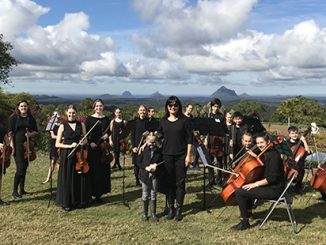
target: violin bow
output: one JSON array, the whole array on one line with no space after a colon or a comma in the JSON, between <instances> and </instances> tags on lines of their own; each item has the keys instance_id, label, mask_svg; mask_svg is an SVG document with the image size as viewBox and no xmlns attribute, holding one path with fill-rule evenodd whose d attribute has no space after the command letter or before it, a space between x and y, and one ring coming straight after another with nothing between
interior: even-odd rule
<instances>
[{"instance_id":1,"label":"violin bow","mask_svg":"<svg viewBox=\"0 0 326 245\"><path fill-rule=\"evenodd\" d=\"M98 120L91 128L82 138L79 142L68 155L67 158L71 157L71 156L81 144L87 137L90 133L95 127L99 122L100 124L100 120Z\"/></svg>"}]
</instances>

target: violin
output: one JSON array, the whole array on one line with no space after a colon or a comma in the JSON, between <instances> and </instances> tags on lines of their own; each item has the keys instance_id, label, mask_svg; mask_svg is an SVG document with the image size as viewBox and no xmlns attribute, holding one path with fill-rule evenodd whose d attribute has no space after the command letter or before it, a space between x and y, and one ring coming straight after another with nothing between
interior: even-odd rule
<instances>
[{"instance_id":1,"label":"violin","mask_svg":"<svg viewBox=\"0 0 326 245\"><path fill-rule=\"evenodd\" d=\"M77 161L75 165L75 170L76 170L78 174L87 173L89 170L89 165L87 161L88 154L88 150L86 148L85 150L83 146L79 148L81 150L76 152Z\"/></svg>"},{"instance_id":2,"label":"violin","mask_svg":"<svg viewBox=\"0 0 326 245\"><path fill-rule=\"evenodd\" d=\"M36 159L36 155L34 147L36 145L34 141L30 140L30 137L28 136L26 136L26 140L23 145L24 147L24 158L27 159L28 162L33 161ZM28 129L26 129L26 133L28 133Z\"/></svg>"},{"instance_id":3,"label":"violin","mask_svg":"<svg viewBox=\"0 0 326 245\"><path fill-rule=\"evenodd\" d=\"M104 140L103 141L103 142L99 144L99 146L101 150L101 162L110 163L113 161L113 155L110 151L111 147L108 141L108 139Z\"/></svg>"},{"instance_id":4,"label":"violin","mask_svg":"<svg viewBox=\"0 0 326 245\"><path fill-rule=\"evenodd\" d=\"M326 192L326 164L325 162L322 166L318 167L318 169L312 176L310 180L310 184L313 188L322 192Z\"/></svg>"},{"instance_id":5,"label":"violin","mask_svg":"<svg viewBox=\"0 0 326 245\"><path fill-rule=\"evenodd\" d=\"M262 162L259 157L274 144L270 143L256 158L252 156L247 152L245 157L240 161L233 171L234 174L231 174L227 179L225 183L222 191L221 196L227 205L237 205L235 194L236 189L240 188L244 185L249 183L253 183L261 178L264 172L264 166L263 162Z\"/></svg>"},{"instance_id":6,"label":"violin","mask_svg":"<svg viewBox=\"0 0 326 245\"><path fill-rule=\"evenodd\" d=\"M120 153L121 152L123 154L125 154L128 148L128 144L126 140L124 139L123 139L119 140Z\"/></svg>"}]
</instances>

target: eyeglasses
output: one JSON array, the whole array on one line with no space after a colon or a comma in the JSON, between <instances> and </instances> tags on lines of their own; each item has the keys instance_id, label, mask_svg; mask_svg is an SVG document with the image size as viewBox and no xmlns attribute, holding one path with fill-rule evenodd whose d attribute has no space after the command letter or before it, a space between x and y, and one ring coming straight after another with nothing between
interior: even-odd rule
<instances>
[{"instance_id":1,"label":"eyeglasses","mask_svg":"<svg viewBox=\"0 0 326 245\"><path fill-rule=\"evenodd\" d=\"M175 107L173 108L177 108L180 107L176 104L169 104L168 107L170 108Z\"/></svg>"}]
</instances>

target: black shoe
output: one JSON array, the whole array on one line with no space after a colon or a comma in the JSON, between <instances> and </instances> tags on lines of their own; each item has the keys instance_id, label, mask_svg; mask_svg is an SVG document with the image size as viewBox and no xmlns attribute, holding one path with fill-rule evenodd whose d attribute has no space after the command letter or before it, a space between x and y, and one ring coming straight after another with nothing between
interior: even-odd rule
<instances>
[{"instance_id":1,"label":"black shoe","mask_svg":"<svg viewBox=\"0 0 326 245\"><path fill-rule=\"evenodd\" d=\"M103 201L100 197L96 197L95 201L98 205L99 204L103 203Z\"/></svg>"},{"instance_id":2,"label":"black shoe","mask_svg":"<svg viewBox=\"0 0 326 245\"><path fill-rule=\"evenodd\" d=\"M73 209L72 208L67 207L63 208L65 210L63 211L69 212Z\"/></svg>"},{"instance_id":3,"label":"black shoe","mask_svg":"<svg viewBox=\"0 0 326 245\"><path fill-rule=\"evenodd\" d=\"M159 219L156 214L156 200L151 200L151 217L152 221L158 222L159 220Z\"/></svg>"},{"instance_id":4,"label":"black shoe","mask_svg":"<svg viewBox=\"0 0 326 245\"><path fill-rule=\"evenodd\" d=\"M117 167L117 165L115 164L110 168L112 169L116 169Z\"/></svg>"},{"instance_id":5,"label":"black shoe","mask_svg":"<svg viewBox=\"0 0 326 245\"><path fill-rule=\"evenodd\" d=\"M174 207L172 206L170 206L168 210L167 219L169 220L173 219L175 215L174 211Z\"/></svg>"},{"instance_id":6,"label":"black shoe","mask_svg":"<svg viewBox=\"0 0 326 245\"><path fill-rule=\"evenodd\" d=\"M22 194L21 196L18 192L14 191L12 194L12 196L15 198L13 199L22 198Z\"/></svg>"},{"instance_id":7,"label":"black shoe","mask_svg":"<svg viewBox=\"0 0 326 245\"><path fill-rule=\"evenodd\" d=\"M138 181L136 181L136 186L141 186L141 183Z\"/></svg>"},{"instance_id":8,"label":"black shoe","mask_svg":"<svg viewBox=\"0 0 326 245\"><path fill-rule=\"evenodd\" d=\"M249 219L243 219L236 225L231 227L231 230L237 231L249 229L250 228L250 224L248 220Z\"/></svg>"},{"instance_id":9,"label":"black shoe","mask_svg":"<svg viewBox=\"0 0 326 245\"><path fill-rule=\"evenodd\" d=\"M31 193L32 192L28 192L24 190L20 192L20 195L30 195Z\"/></svg>"},{"instance_id":10,"label":"black shoe","mask_svg":"<svg viewBox=\"0 0 326 245\"><path fill-rule=\"evenodd\" d=\"M178 208L176 209L175 218L176 221L181 221L183 217L182 214L181 208Z\"/></svg>"},{"instance_id":11,"label":"black shoe","mask_svg":"<svg viewBox=\"0 0 326 245\"><path fill-rule=\"evenodd\" d=\"M6 202L1 199L0 200L0 206L9 205L11 203L7 202Z\"/></svg>"}]
</instances>

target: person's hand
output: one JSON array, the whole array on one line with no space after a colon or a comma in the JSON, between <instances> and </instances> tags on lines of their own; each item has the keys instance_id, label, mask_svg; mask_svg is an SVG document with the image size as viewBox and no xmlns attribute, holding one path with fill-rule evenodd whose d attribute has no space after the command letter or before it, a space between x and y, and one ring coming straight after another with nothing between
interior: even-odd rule
<instances>
[{"instance_id":1,"label":"person's hand","mask_svg":"<svg viewBox=\"0 0 326 245\"><path fill-rule=\"evenodd\" d=\"M78 144L75 142L73 142L70 146L70 148L75 148Z\"/></svg>"},{"instance_id":2,"label":"person's hand","mask_svg":"<svg viewBox=\"0 0 326 245\"><path fill-rule=\"evenodd\" d=\"M248 191L254 188L255 188L259 186L255 183L249 183L251 184L247 184L242 187L242 189L246 190L247 191Z\"/></svg>"},{"instance_id":3,"label":"person's hand","mask_svg":"<svg viewBox=\"0 0 326 245\"><path fill-rule=\"evenodd\" d=\"M4 149L3 148L3 144L1 142L0 144L0 150Z\"/></svg>"},{"instance_id":4,"label":"person's hand","mask_svg":"<svg viewBox=\"0 0 326 245\"><path fill-rule=\"evenodd\" d=\"M91 143L90 144L91 148L93 149L97 147L97 145L93 142Z\"/></svg>"},{"instance_id":5,"label":"person's hand","mask_svg":"<svg viewBox=\"0 0 326 245\"><path fill-rule=\"evenodd\" d=\"M133 153L137 153L137 147L133 147L135 148L132 148Z\"/></svg>"},{"instance_id":6,"label":"person's hand","mask_svg":"<svg viewBox=\"0 0 326 245\"><path fill-rule=\"evenodd\" d=\"M191 162L192 164L191 158L190 154L189 156L188 154L185 159L185 165L186 167L190 166Z\"/></svg>"},{"instance_id":7,"label":"person's hand","mask_svg":"<svg viewBox=\"0 0 326 245\"><path fill-rule=\"evenodd\" d=\"M248 150L248 154L251 155L251 156L256 158L257 156L252 150Z\"/></svg>"}]
</instances>

